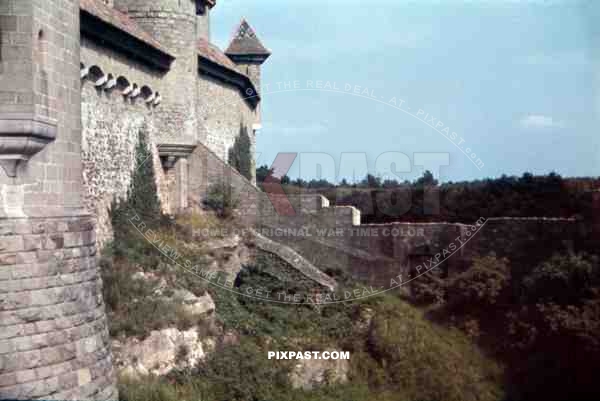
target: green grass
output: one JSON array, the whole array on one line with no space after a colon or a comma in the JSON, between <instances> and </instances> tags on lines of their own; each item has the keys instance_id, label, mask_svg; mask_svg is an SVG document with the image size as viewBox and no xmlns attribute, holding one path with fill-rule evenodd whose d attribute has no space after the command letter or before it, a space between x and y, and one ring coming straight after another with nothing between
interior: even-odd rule
<instances>
[{"instance_id":1,"label":"green grass","mask_svg":"<svg viewBox=\"0 0 600 401\"><path fill-rule=\"evenodd\" d=\"M174 374L162 379L150 379L154 386L164 386L160 400L190 399L187 394L193 394L203 400L269 401L345 401L374 399L388 401L487 401L502 400L501 371L495 363L488 359L459 332L440 327L428 322L420 311L394 296L381 296L359 303L326 306L316 309L305 306L280 305L239 299L228 293L216 297L217 312L226 327L242 333L240 343L221 348L193 371ZM308 391L292 389L288 380L292 361L267 359L267 350L322 350L329 347L350 351L350 383ZM144 381L123 383L127 390L121 394L128 401L142 401L146 395L137 393L136 387L147 388ZM370 328L360 329L355 324L361 311L368 307L374 315Z\"/></svg>"},{"instance_id":2,"label":"green grass","mask_svg":"<svg viewBox=\"0 0 600 401\"><path fill-rule=\"evenodd\" d=\"M356 302L316 306L309 304L297 305L279 304L243 297L213 286L208 287L195 276L176 269L164 270L147 247L139 246L116 258L103 261L104 293L108 308L112 335L132 335L143 336L153 329L170 326L190 326L195 323L177 312L176 306L155 302L139 302L140 298L148 300L149 284L130 280L134 268L128 257L167 278L169 282L181 284L197 294L208 290L215 302L217 318L224 331L235 331L240 339L238 344L217 347L217 351L193 369L183 372L175 372L165 377L148 377L138 381L120 379L120 398L129 401L161 401L190 400L213 401L360 401L373 399L387 401L498 401L503 399L502 373L496 364L485 356L460 332L441 327L427 320L422 312L393 295L381 295ZM323 387L310 391L292 389L289 379L293 361L267 359L267 351L280 350L320 351L326 349L350 351L349 383ZM311 285L276 263L272 258L259 257L255 266L247 266L235 281L241 293L248 287L261 287L275 293L279 291L301 292L309 290ZM367 309L373 317L369 326L363 327L356 324Z\"/></svg>"}]
</instances>

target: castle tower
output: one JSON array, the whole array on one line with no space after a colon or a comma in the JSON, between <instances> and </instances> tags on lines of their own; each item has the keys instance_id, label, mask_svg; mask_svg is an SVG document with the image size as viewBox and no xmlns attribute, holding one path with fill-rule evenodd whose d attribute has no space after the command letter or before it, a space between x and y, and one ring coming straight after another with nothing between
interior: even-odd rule
<instances>
[{"instance_id":1,"label":"castle tower","mask_svg":"<svg viewBox=\"0 0 600 401\"><path fill-rule=\"evenodd\" d=\"M200 32L208 32L208 11L215 1L207 0L114 0L114 7L123 12L136 21L142 29L149 33L176 58L170 69L163 78L164 86L161 91L163 102L161 106L161 111L164 115L157 128L160 133L159 145L168 144L194 144L197 139L196 94L197 90L194 84L197 74L198 68L197 38ZM197 30L198 22L204 22L205 29ZM197 15L203 11L206 15Z\"/></svg>"},{"instance_id":2,"label":"castle tower","mask_svg":"<svg viewBox=\"0 0 600 401\"><path fill-rule=\"evenodd\" d=\"M254 30L245 19L242 19L225 53L240 69L243 73L247 75L252 81L257 90L260 94L261 66L271 54L269 50L265 48L257 36Z\"/></svg>"},{"instance_id":3,"label":"castle tower","mask_svg":"<svg viewBox=\"0 0 600 401\"><path fill-rule=\"evenodd\" d=\"M208 38L210 10L215 4L217 0L114 0L114 7L125 13L139 24L142 29L149 33L174 56L175 60L162 79L163 84L160 91L163 101L161 105L161 118L157 120L156 126L158 134L157 145L165 173L169 195L169 200L166 206L169 212L174 212L187 207L187 196L189 168L187 158L198 141L197 99L198 51L197 43L199 38Z\"/></svg>"},{"instance_id":4,"label":"castle tower","mask_svg":"<svg viewBox=\"0 0 600 401\"><path fill-rule=\"evenodd\" d=\"M197 2L197 38L207 40L205 41L210 42L210 13L211 9L215 6L217 0L202 0Z\"/></svg>"},{"instance_id":5,"label":"castle tower","mask_svg":"<svg viewBox=\"0 0 600 401\"><path fill-rule=\"evenodd\" d=\"M82 207L80 52L79 0L2 0L0 10L0 140L0 317L0 399L117 399L100 279L96 265L94 222Z\"/></svg>"}]
</instances>

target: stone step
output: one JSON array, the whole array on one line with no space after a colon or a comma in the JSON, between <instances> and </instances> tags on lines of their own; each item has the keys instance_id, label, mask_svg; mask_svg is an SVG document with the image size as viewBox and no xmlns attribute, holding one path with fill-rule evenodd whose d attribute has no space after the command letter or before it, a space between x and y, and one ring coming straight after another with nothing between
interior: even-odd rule
<instances>
[{"instance_id":1,"label":"stone step","mask_svg":"<svg viewBox=\"0 0 600 401\"><path fill-rule=\"evenodd\" d=\"M331 277L323 272L291 248L287 246L272 240L254 231L253 231L256 247L264 251L271 253L279 257L310 279L327 288L331 291L334 291L337 286L337 282Z\"/></svg>"}]
</instances>

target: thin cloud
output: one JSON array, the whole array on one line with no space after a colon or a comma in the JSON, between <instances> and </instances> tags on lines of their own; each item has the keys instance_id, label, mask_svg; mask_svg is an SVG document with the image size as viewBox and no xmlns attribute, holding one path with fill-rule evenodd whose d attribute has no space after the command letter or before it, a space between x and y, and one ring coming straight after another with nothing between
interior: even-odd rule
<instances>
[{"instance_id":1,"label":"thin cloud","mask_svg":"<svg viewBox=\"0 0 600 401\"><path fill-rule=\"evenodd\" d=\"M561 121L555 121L551 116L541 115L533 115L531 114L524 117L520 120L520 124L523 128L532 129L555 128L560 128L564 127L564 123Z\"/></svg>"}]
</instances>

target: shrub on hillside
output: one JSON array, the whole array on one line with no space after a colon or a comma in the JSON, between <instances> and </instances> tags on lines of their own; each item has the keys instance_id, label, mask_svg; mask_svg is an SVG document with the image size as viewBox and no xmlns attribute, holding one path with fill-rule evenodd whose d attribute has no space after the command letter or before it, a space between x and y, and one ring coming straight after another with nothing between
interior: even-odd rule
<instances>
[{"instance_id":1,"label":"shrub on hillside","mask_svg":"<svg viewBox=\"0 0 600 401\"><path fill-rule=\"evenodd\" d=\"M600 270L597 258L583 255L555 255L549 259L533 269L523 280L524 295L528 302L553 302L562 305L578 305L584 300L593 295L593 290L600 287Z\"/></svg>"},{"instance_id":2,"label":"shrub on hillside","mask_svg":"<svg viewBox=\"0 0 600 401\"><path fill-rule=\"evenodd\" d=\"M465 336L456 331L443 329L427 321L418 310L402 302L392 302L388 301L379 303L368 337L368 351L379 367L378 376L384 375L383 384L397 394L402 394L406 400L482 401L502 399L502 391L499 385L501 372L497 365L482 355L468 340Z\"/></svg>"},{"instance_id":3,"label":"shrub on hillside","mask_svg":"<svg viewBox=\"0 0 600 401\"><path fill-rule=\"evenodd\" d=\"M467 310L475 308L481 309L497 303L500 297L507 294L511 278L509 261L505 258L498 258L492 254L484 257L475 257L470 267L464 272L442 279L433 274L429 273L420 276L411 285L413 301L421 305L430 304L445 305L444 311L454 313L456 309L463 308Z\"/></svg>"},{"instance_id":4,"label":"shrub on hillside","mask_svg":"<svg viewBox=\"0 0 600 401\"><path fill-rule=\"evenodd\" d=\"M498 258L494 256L475 257L471 266L468 270L449 279L445 285L446 289L446 296L450 305L457 307L473 305L479 307L486 307L495 304L506 289L507 289L510 282L510 267L507 258Z\"/></svg>"},{"instance_id":5,"label":"shrub on hillside","mask_svg":"<svg viewBox=\"0 0 600 401\"><path fill-rule=\"evenodd\" d=\"M157 297L153 293L155 282L138 279L132 279L132 274L137 271L133 266L121 260L114 264L108 258L103 258L100 264L103 283L103 298L106 303L110 333L112 337L125 336L134 336L142 338L148 335L151 331L169 327L177 327L183 330L188 329L196 324L199 319L191 316L185 312L180 304Z\"/></svg>"},{"instance_id":6,"label":"shrub on hillside","mask_svg":"<svg viewBox=\"0 0 600 401\"><path fill-rule=\"evenodd\" d=\"M228 218L232 216L234 211L239 205L239 200L233 188L225 182L219 182L221 183L214 184L209 187L205 203L208 207L216 211L222 218Z\"/></svg>"}]
</instances>

